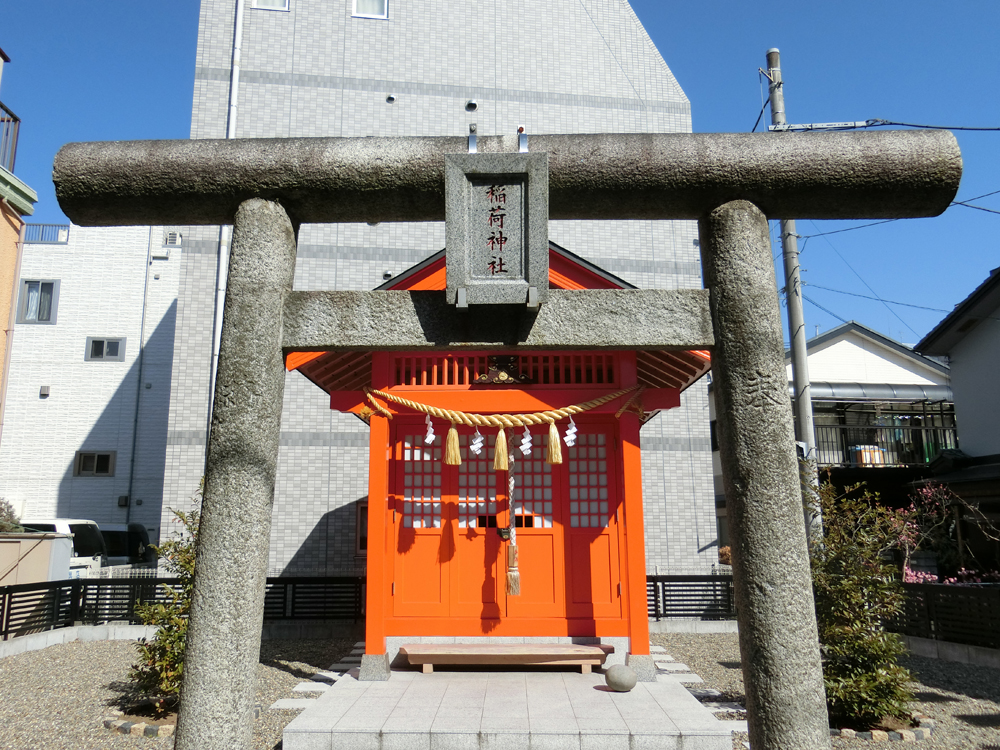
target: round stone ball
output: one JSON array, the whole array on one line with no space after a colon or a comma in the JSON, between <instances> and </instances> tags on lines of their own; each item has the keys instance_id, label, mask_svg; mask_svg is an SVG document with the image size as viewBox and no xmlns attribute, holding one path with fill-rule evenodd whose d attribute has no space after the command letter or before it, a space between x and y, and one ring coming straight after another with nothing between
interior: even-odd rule
<instances>
[{"instance_id":1,"label":"round stone ball","mask_svg":"<svg viewBox=\"0 0 1000 750\"><path fill-rule=\"evenodd\" d=\"M608 687L617 692L627 692L634 688L637 682L637 673L629 666L622 664L615 664L605 671L605 679Z\"/></svg>"}]
</instances>

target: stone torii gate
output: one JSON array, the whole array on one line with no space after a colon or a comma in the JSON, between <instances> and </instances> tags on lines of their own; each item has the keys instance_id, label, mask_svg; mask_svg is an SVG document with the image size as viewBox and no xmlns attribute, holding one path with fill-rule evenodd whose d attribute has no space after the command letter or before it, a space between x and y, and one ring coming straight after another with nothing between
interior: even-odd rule
<instances>
[{"instance_id":1,"label":"stone torii gate","mask_svg":"<svg viewBox=\"0 0 1000 750\"><path fill-rule=\"evenodd\" d=\"M756 750L829 747L829 742L779 310L767 225L768 218L872 219L932 216L943 212L957 192L962 166L956 140L947 132L772 134L629 134L533 136L532 152L549 152L550 219L698 219L706 290L550 291L550 301L502 329L473 310L458 319L441 292L292 292L297 227L306 222L439 221L445 219L445 154L467 152L465 138L339 138L164 141L67 144L55 158L54 177L61 208L78 225L234 224L231 253L180 719L176 741L177 750L249 748L284 380L283 350L540 348L711 349L724 477L734 533L734 576L751 743ZM516 138L478 139L479 152L516 152ZM362 670L385 670L384 644L369 644Z\"/></svg>"}]
</instances>

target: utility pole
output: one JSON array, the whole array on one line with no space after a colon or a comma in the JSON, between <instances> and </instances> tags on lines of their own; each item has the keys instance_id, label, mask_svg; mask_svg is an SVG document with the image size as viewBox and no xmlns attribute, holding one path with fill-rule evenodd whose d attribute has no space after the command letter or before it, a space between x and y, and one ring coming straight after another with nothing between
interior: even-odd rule
<instances>
[{"instance_id":1,"label":"utility pole","mask_svg":"<svg viewBox=\"0 0 1000 750\"><path fill-rule=\"evenodd\" d=\"M780 224L785 280L785 292L790 338L797 440L805 445L805 460L816 461L815 435L807 357L806 333L803 310L796 226L794 219L781 219ZM766 54L772 127L786 125L786 119L779 49L771 48ZM810 540L822 538L821 519L817 509L805 509L806 530ZM818 477L815 471L809 471L808 481L813 488L818 488Z\"/></svg>"}]
</instances>

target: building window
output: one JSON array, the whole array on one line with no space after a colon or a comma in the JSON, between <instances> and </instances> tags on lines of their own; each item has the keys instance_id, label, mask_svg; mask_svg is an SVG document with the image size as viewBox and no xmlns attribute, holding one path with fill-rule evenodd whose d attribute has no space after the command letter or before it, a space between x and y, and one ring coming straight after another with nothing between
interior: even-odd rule
<instances>
[{"instance_id":1,"label":"building window","mask_svg":"<svg viewBox=\"0 0 1000 750\"><path fill-rule=\"evenodd\" d=\"M367 18L388 19L388 0L353 0L354 5L353 16Z\"/></svg>"},{"instance_id":2,"label":"building window","mask_svg":"<svg viewBox=\"0 0 1000 750\"><path fill-rule=\"evenodd\" d=\"M285 11L289 10L289 4L290 0L253 0L252 8Z\"/></svg>"},{"instance_id":3,"label":"building window","mask_svg":"<svg viewBox=\"0 0 1000 750\"><path fill-rule=\"evenodd\" d=\"M124 361L126 338L109 338L87 337L86 342L85 361Z\"/></svg>"},{"instance_id":4,"label":"building window","mask_svg":"<svg viewBox=\"0 0 1000 750\"><path fill-rule=\"evenodd\" d=\"M59 289L59 280L22 280L16 320L20 323L31 324L55 324Z\"/></svg>"},{"instance_id":5,"label":"building window","mask_svg":"<svg viewBox=\"0 0 1000 750\"><path fill-rule=\"evenodd\" d=\"M76 454L74 465L74 476L114 477L116 452L89 452L81 451Z\"/></svg>"},{"instance_id":6,"label":"building window","mask_svg":"<svg viewBox=\"0 0 1000 750\"><path fill-rule=\"evenodd\" d=\"M368 543L368 501L359 501L357 505L356 520L356 555L367 555Z\"/></svg>"}]
</instances>

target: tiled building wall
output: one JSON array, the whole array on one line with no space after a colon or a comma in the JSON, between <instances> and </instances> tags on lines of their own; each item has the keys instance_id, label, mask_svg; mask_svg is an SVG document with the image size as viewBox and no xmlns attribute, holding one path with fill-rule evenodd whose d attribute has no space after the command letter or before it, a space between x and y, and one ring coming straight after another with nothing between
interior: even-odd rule
<instances>
[{"instance_id":1,"label":"tiled building wall","mask_svg":"<svg viewBox=\"0 0 1000 750\"><path fill-rule=\"evenodd\" d=\"M690 131L690 104L625 0L553 0L549 2L474 0L389 0L389 20L351 18L351 0L290 0L289 12L246 9L236 131L238 137L464 135L473 121L482 135L511 134L522 124L528 133ZM353 417L330 412L325 394L295 372L287 375L271 551L272 570L321 572L354 568L354 512L367 491L367 428ZM698 383L684 396L684 407L654 420L643 429L649 571L704 572L714 560L714 511L705 388ZM203 467L218 229L196 228L186 232L177 314L177 328L164 506L180 507L197 488ZM443 223L309 226L301 227L295 283L297 289L369 289L444 247ZM694 222L568 222L551 222L550 239L640 287L679 288L702 286ZM194 138L225 137L234 17L232 0L203 0L191 133ZM479 109L466 111L472 98Z\"/></svg>"},{"instance_id":2,"label":"tiled building wall","mask_svg":"<svg viewBox=\"0 0 1000 750\"><path fill-rule=\"evenodd\" d=\"M162 257L163 230L153 227L85 228L69 227L68 244L25 244L22 257L21 278L60 281L53 325L18 323L15 327L0 458L0 495L23 508L23 517L68 517L93 519L100 524L139 521L155 535L159 532L174 335L177 281L181 265L179 253L167 258ZM114 476L74 476L74 457L78 451L115 452ZM124 361L86 361L87 337L125 338ZM131 508L119 507L118 497L130 494ZM40 397L40 386L49 386L49 396Z\"/></svg>"}]
</instances>

